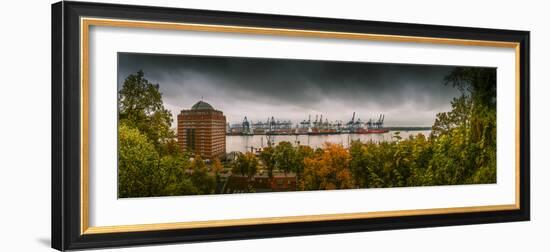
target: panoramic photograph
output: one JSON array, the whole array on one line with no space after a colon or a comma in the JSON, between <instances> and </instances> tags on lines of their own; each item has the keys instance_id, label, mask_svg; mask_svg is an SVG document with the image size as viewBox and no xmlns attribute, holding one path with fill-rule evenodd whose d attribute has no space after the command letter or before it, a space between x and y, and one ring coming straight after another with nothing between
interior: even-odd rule
<instances>
[{"instance_id":1,"label":"panoramic photograph","mask_svg":"<svg viewBox=\"0 0 550 252\"><path fill-rule=\"evenodd\" d=\"M151 54L118 52L118 198L274 192L482 184L496 183L496 68L311 60Z\"/></svg>"}]
</instances>

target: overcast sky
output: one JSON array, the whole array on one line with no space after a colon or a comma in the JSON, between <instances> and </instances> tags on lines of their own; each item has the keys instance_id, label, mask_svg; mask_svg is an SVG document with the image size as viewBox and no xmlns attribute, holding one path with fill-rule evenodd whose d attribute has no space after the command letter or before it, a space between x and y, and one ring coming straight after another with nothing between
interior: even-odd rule
<instances>
[{"instance_id":1,"label":"overcast sky","mask_svg":"<svg viewBox=\"0 0 550 252\"><path fill-rule=\"evenodd\" d=\"M188 109L203 97L204 101L209 103L216 109L222 111L230 123L240 123L245 115L251 121L265 120L272 116L281 120L291 120L295 124L311 115L312 119L321 114L330 121L339 120L346 122L351 119L353 112L363 121L385 114L385 125L390 126L432 126L436 113L450 110L450 100L460 94L454 87L443 85L442 80L455 67L449 66L438 66L349 62L275 59L174 55L119 53L118 76L118 86L120 90L126 77L140 70L145 71L145 78L160 85L165 107L172 112L175 128L177 115L181 109Z\"/></svg>"}]
</instances>

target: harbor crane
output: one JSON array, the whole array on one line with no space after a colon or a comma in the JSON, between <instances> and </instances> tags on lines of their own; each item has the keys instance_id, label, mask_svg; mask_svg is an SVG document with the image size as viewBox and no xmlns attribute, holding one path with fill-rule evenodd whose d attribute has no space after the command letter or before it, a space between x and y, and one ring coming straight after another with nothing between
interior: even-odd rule
<instances>
[{"instance_id":1,"label":"harbor crane","mask_svg":"<svg viewBox=\"0 0 550 252\"><path fill-rule=\"evenodd\" d=\"M250 123L248 121L246 116L245 116L243 121L242 124L242 133L246 134L250 134L251 132L250 127Z\"/></svg>"},{"instance_id":2,"label":"harbor crane","mask_svg":"<svg viewBox=\"0 0 550 252\"><path fill-rule=\"evenodd\" d=\"M372 122L372 124L375 128L379 129L383 127L383 123L384 123L385 116L384 114L380 114L380 115L377 121L376 122Z\"/></svg>"},{"instance_id":3,"label":"harbor crane","mask_svg":"<svg viewBox=\"0 0 550 252\"><path fill-rule=\"evenodd\" d=\"M353 114L352 118L347 124L348 129L350 129L350 131L353 127L355 123L355 112L353 112Z\"/></svg>"}]
</instances>

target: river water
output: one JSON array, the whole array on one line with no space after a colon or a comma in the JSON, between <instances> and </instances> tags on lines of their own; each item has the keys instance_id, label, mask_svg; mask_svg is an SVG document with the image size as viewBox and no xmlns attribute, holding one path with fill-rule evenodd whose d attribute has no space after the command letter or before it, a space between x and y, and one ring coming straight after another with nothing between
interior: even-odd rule
<instances>
[{"instance_id":1,"label":"river water","mask_svg":"<svg viewBox=\"0 0 550 252\"><path fill-rule=\"evenodd\" d=\"M372 140L376 142L387 141L392 141L396 131L390 131L382 134L345 134L323 135L275 135L269 136L263 135L241 136L226 136L226 152L228 153L234 151L244 152L249 151L253 148L255 149L267 147L268 139L269 138L276 144L282 141L287 141L293 144L307 145L313 148L321 147L326 142L341 144L347 148L352 140L358 140L365 142ZM422 134L428 137L430 133L429 129L424 131L399 131L399 135L404 139L412 135Z\"/></svg>"}]
</instances>

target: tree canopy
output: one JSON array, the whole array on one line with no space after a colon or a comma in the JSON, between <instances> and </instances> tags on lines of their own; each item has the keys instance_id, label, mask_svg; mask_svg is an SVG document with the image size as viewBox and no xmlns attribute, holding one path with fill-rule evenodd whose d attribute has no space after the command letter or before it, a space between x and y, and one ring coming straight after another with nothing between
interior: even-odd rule
<instances>
[{"instance_id":1,"label":"tree canopy","mask_svg":"<svg viewBox=\"0 0 550 252\"><path fill-rule=\"evenodd\" d=\"M144 78L144 72L140 70L135 74L129 75L125 80L121 89L118 94L119 114L119 119L120 123L136 128L141 132L147 136L157 149L160 147L161 142L170 139L174 137L174 133L170 128L172 121L171 113L164 107L162 100L162 95L159 90L159 84L153 84Z\"/></svg>"},{"instance_id":2,"label":"tree canopy","mask_svg":"<svg viewBox=\"0 0 550 252\"><path fill-rule=\"evenodd\" d=\"M206 194L214 192L215 184L215 178L209 175L203 161L196 159L192 164L188 153L183 153L174 139L175 133L170 127L172 119L169 111L164 108L158 84L153 84L146 79L143 71L139 71L135 74L131 74L126 78L118 96L119 110L118 141L118 197L141 197L179 195Z\"/></svg>"}]
</instances>

